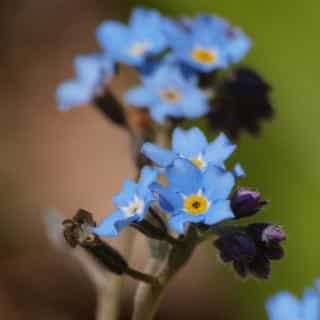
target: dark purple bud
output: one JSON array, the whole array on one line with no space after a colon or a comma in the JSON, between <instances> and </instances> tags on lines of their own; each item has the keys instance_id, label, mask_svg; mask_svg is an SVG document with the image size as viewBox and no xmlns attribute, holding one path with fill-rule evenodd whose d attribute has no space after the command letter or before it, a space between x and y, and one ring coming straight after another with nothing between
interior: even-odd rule
<instances>
[{"instance_id":1,"label":"dark purple bud","mask_svg":"<svg viewBox=\"0 0 320 320\"><path fill-rule=\"evenodd\" d=\"M280 226L270 224L263 230L261 238L263 242L269 244L270 242L277 243L281 242L287 239L286 233L284 231Z\"/></svg>"},{"instance_id":2,"label":"dark purple bud","mask_svg":"<svg viewBox=\"0 0 320 320\"><path fill-rule=\"evenodd\" d=\"M251 216L257 213L261 208L267 204L267 201L262 200L261 198L261 194L258 192L253 191L249 189L246 189L242 188L237 191L233 196L231 200L231 206L236 218L241 218Z\"/></svg>"}]
</instances>

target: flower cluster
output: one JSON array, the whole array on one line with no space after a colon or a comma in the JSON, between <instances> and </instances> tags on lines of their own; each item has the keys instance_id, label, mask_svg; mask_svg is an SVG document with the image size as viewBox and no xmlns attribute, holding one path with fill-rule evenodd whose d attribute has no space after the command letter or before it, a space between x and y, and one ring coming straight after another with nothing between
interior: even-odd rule
<instances>
[{"instance_id":1,"label":"flower cluster","mask_svg":"<svg viewBox=\"0 0 320 320\"><path fill-rule=\"evenodd\" d=\"M276 295L272 297L267 301L266 308L269 316L269 320L282 320L286 319L295 320L318 320L320 317L320 289L319 282L317 282L317 288L307 288L304 293L302 299L300 300L289 292L281 292Z\"/></svg>"},{"instance_id":2,"label":"flower cluster","mask_svg":"<svg viewBox=\"0 0 320 320\"><path fill-rule=\"evenodd\" d=\"M281 241L285 240L285 234L280 227L270 224L252 224L245 227L224 225L224 221L237 221L241 218L250 216L258 212L267 202L261 199L260 193L241 188L232 193L238 179L244 176L244 171L238 163L233 170L227 170L225 162L234 151L236 147L222 133L213 141L209 143L203 133L197 127L186 131L178 128L173 133L171 151L150 143L143 144L142 153L154 163L155 167L144 167L138 183L130 181L125 182L122 192L114 197L114 203L117 209L114 213L107 217L96 227L92 228L92 232L101 236L117 236L122 229L133 224L138 224L148 219L149 211L156 211L163 218L167 217L167 223L171 230L178 234L185 235L192 225L201 232L211 230L216 233L219 237L214 243L224 262L232 262L237 273L244 277L251 274L260 278L268 278L270 271L270 260L280 260L283 256L283 250L280 245ZM164 184L158 181L166 181Z\"/></svg>"},{"instance_id":3,"label":"flower cluster","mask_svg":"<svg viewBox=\"0 0 320 320\"><path fill-rule=\"evenodd\" d=\"M252 71L245 69L230 70L231 66L244 58L251 47L251 41L245 33L225 20L213 15L201 14L193 18L184 18L176 20L163 16L157 11L138 8L133 11L127 25L116 21L105 21L96 29L96 38L101 48L101 52L84 56L78 56L75 60L76 79L65 82L58 87L57 93L59 108L64 111L76 106L91 103L100 105L100 98L106 96L111 79L119 74L117 65L125 64L133 68L138 72L141 82L139 86L126 90L123 101L131 107L148 110L151 118L158 124L162 124L173 119L183 120L205 117L209 128L222 129L234 136L243 129L256 133L259 127L259 120L272 116L272 110L269 100L269 86L257 75ZM105 112L113 121L112 115Z\"/></svg>"}]
</instances>

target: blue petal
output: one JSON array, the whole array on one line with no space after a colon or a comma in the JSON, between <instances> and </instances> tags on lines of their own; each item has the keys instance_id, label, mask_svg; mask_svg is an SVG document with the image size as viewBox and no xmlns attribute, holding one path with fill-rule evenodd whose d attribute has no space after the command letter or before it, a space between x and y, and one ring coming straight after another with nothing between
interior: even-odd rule
<instances>
[{"instance_id":1,"label":"blue petal","mask_svg":"<svg viewBox=\"0 0 320 320\"><path fill-rule=\"evenodd\" d=\"M101 61L98 56L99 55L92 54L94 55L81 55L76 57L74 62L75 66L76 73L79 80L82 83L89 87L94 88L97 86L102 79L102 68Z\"/></svg>"},{"instance_id":2,"label":"blue petal","mask_svg":"<svg viewBox=\"0 0 320 320\"><path fill-rule=\"evenodd\" d=\"M149 186L153 183L157 181L158 175L158 171L151 167L147 166L144 166L142 170L140 176L139 182L138 185L138 189L140 192L144 192L145 190L149 190Z\"/></svg>"},{"instance_id":3,"label":"blue petal","mask_svg":"<svg viewBox=\"0 0 320 320\"><path fill-rule=\"evenodd\" d=\"M147 53L158 53L163 50L167 47L167 40L162 30L162 24L163 20L159 12L155 10L149 10L142 8L138 8L133 11L131 16L129 24L135 36L138 40L150 42L151 46Z\"/></svg>"},{"instance_id":4,"label":"blue petal","mask_svg":"<svg viewBox=\"0 0 320 320\"><path fill-rule=\"evenodd\" d=\"M226 200L228 201L222 201L214 202L209 210L205 215L205 223L209 225L213 225L225 220L234 218L234 215L231 209L230 205L230 201Z\"/></svg>"},{"instance_id":5,"label":"blue petal","mask_svg":"<svg viewBox=\"0 0 320 320\"><path fill-rule=\"evenodd\" d=\"M251 47L251 41L242 31L238 29L234 29L233 32L231 39L229 39L227 48L228 58L229 58L231 63L234 63L239 61L247 54Z\"/></svg>"},{"instance_id":6,"label":"blue petal","mask_svg":"<svg viewBox=\"0 0 320 320\"><path fill-rule=\"evenodd\" d=\"M203 185L205 189L205 193L208 198L212 201L222 200L226 199L229 195L235 183L235 179L232 173L225 170L223 168L212 165L207 167L204 173L203 181Z\"/></svg>"},{"instance_id":7,"label":"blue petal","mask_svg":"<svg viewBox=\"0 0 320 320\"><path fill-rule=\"evenodd\" d=\"M166 168L166 172L170 187L175 191L180 192L187 195L198 192L202 185L202 174L200 170L188 160L182 159L176 159L173 164Z\"/></svg>"},{"instance_id":8,"label":"blue petal","mask_svg":"<svg viewBox=\"0 0 320 320\"><path fill-rule=\"evenodd\" d=\"M246 176L244 175L246 175L244 170L240 164L238 162L233 169L232 171L235 177L238 178L242 178Z\"/></svg>"},{"instance_id":9,"label":"blue petal","mask_svg":"<svg viewBox=\"0 0 320 320\"><path fill-rule=\"evenodd\" d=\"M140 86L135 88L129 89L125 95L125 101L129 104L136 106L144 107L148 107L153 104L154 104L157 99L154 93L149 90L145 87L144 86Z\"/></svg>"},{"instance_id":10,"label":"blue petal","mask_svg":"<svg viewBox=\"0 0 320 320\"><path fill-rule=\"evenodd\" d=\"M157 164L161 166L167 166L173 162L177 157L174 153L166 149L160 147L154 144L150 143L146 142L148 143L143 144L141 151L142 154Z\"/></svg>"},{"instance_id":11,"label":"blue petal","mask_svg":"<svg viewBox=\"0 0 320 320\"><path fill-rule=\"evenodd\" d=\"M209 144L205 152L204 157L206 161L215 164L221 164L230 157L230 156L235 150L237 145L233 145L230 140L229 140L225 134L221 133L214 141Z\"/></svg>"},{"instance_id":12,"label":"blue petal","mask_svg":"<svg viewBox=\"0 0 320 320\"><path fill-rule=\"evenodd\" d=\"M203 133L197 128L193 128L186 131L179 128L176 128L173 133L172 142L172 147L175 152L180 155L187 158L195 157L199 155L203 151L207 145L207 140Z\"/></svg>"},{"instance_id":13,"label":"blue petal","mask_svg":"<svg viewBox=\"0 0 320 320\"><path fill-rule=\"evenodd\" d=\"M63 83L58 87L56 92L58 103L58 108L64 111L68 110L73 107L89 103L92 99L93 93L91 89L75 81L68 81Z\"/></svg>"},{"instance_id":14,"label":"blue petal","mask_svg":"<svg viewBox=\"0 0 320 320\"><path fill-rule=\"evenodd\" d=\"M310 320L319 320L320 318L320 296L319 294L316 290L312 289L306 289L304 295L302 302L302 309L303 307L302 314L303 314L301 318L303 319Z\"/></svg>"},{"instance_id":15,"label":"blue petal","mask_svg":"<svg viewBox=\"0 0 320 320\"><path fill-rule=\"evenodd\" d=\"M183 111L183 115L187 118L196 118L204 115L209 112L209 108L208 99L204 92L201 91L194 87L189 87L186 92L185 90L183 101L181 103L181 107Z\"/></svg>"},{"instance_id":16,"label":"blue petal","mask_svg":"<svg viewBox=\"0 0 320 320\"><path fill-rule=\"evenodd\" d=\"M119 51L121 51L128 46L128 43L130 39L130 34L129 36L128 28L124 25L115 21L108 21L103 23L97 28L96 35L97 39L102 48L110 54L115 58L117 58L119 54Z\"/></svg>"},{"instance_id":17,"label":"blue petal","mask_svg":"<svg viewBox=\"0 0 320 320\"><path fill-rule=\"evenodd\" d=\"M286 319L295 320L301 320L301 310L300 301L296 297L291 294L287 292L282 292L269 299L266 304L266 308L269 316L269 320L288 320Z\"/></svg>"},{"instance_id":18,"label":"blue petal","mask_svg":"<svg viewBox=\"0 0 320 320\"><path fill-rule=\"evenodd\" d=\"M118 235L122 228L123 228L128 225L132 222L132 218L126 218L124 214L119 210L113 213L109 216L106 217L99 225L100 226L91 229L94 234L101 236L114 237Z\"/></svg>"},{"instance_id":19,"label":"blue petal","mask_svg":"<svg viewBox=\"0 0 320 320\"><path fill-rule=\"evenodd\" d=\"M165 121L167 117L171 116L176 118L177 117L182 117L183 114L182 113L180 109L173 105L167 104L157 104L151 108L150 114L153 120L160 124L163 124Z\"/></svg>"},{"instance_id":20,"label":"blue petal","mask_svg":"<svg viewBox=\"0 0 320 320\"><path fill-rule=\"evenodd\" d=\"M128 180L124 182L122 189L122 191L114 196L113 198L113 202L116 207L127 206L132 200L134 196L137 191L137 187L138 187L136 183L132 181Z\"/></svg>"},{"instance_id":21,"label":"blue petal","mask_svg":"<svg viewBox=\"0 0 320 320\"><path fill-rule=\"evenodd\" d=\"M150 186L150 190L158 195L159 203L160 207L164 210L170 213L177 210L182 208L183 204L183 203L181 196L174 192L169 188L161 185L157 183L155 183Z\"/></svg>"},{"instance_id":22,"label":"blue petal","mask_svg":"<svg viewBox=\"0 0 320 320\"><path fill-rule=\"evenodd\" d=\"M202 215L198 216L187 214L181 211L179 213L171 217L168 221L169 226L175 231L180 234L181 234L185 233L188 223L199 223L203 221L203 217Z\"/></svg>"}]
</instances>

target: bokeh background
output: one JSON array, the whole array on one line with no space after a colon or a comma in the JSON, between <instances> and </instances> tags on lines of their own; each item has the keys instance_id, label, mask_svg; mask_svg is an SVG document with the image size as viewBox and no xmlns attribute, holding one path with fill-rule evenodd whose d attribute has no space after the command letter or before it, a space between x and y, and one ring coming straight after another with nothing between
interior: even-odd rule
<instances>
[{"instance_id":1,"label":"bokeh background","mask_svg":"<svg viewBox=\"0 0 320 320\"><path fill-rule=\"evenodd\" d=\"M286 246L287 255L284 261L274 265L272 279L264 282L254 280L242 281L235 277L230 269L216 263L215 253L209 244L199 249L192 262L179 275L167 291L158 319L242 319L265 319L264 302L266 298L281 289L289 289L298 294L320 275L319 240L320 143L318 138L320 113L319 104L319 55L320 6L317 0L294 1L284 0L257 1L253 0L233 1L186 0L120 1L79 0L75 1L1 0L0 5L0 104L0 142L1 146L0 167L0 240L0 318L9 320L24 319L93 319L96 301L94 288L85 273L75 261L52 250L48 243L42 223L44 208L55 207L69 217L81 206L95 213L98 220L112 210L111 195L118 191L123 179L133 177L134 172L128 151L128 141L124 133L109 123L93 108L80 108L67 113L59 113L55 108L55 86L64 79L72 76L72 59L76 54L93 51L97 46L93 36L96 25L106 18L126 19L131 9L137 4L160 9L163 13L175 16L200 12L209 12L221 15L242 27L254 39L254 47L244 62L258 70L273 86L273 99L276 110L276 120L265 125L260 138L242 137L236 157L246 168L248 176L244 184L256 188L272 201L270 207L258 218L282 224L290 236ZM131 309L134 283L129 281L123 294L121 317L127 319ZM146 255L145 245L140 238L135 247L133 263L139 267L143 266ZM116 244L121 248L121 238Z\"/></svg>"}]
</instances>

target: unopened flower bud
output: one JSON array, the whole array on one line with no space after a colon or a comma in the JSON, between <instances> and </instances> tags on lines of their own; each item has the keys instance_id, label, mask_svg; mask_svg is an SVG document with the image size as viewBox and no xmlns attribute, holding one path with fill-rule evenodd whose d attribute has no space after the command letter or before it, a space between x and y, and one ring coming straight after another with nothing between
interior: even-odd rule
<instances>
[{"instance_id":1,"label":"unopened flower bud","mask_svg":"<svg viewBox=\"0 0 320 320\"><path fill-rule=\"evenodd\" d=\"M283 241L287 239L286 233L284 231L280 226L270 224L269 226L268 226L263 230L261 238L263 242L269 243L272 242L278 243Z\"/></svg>"},{"instance_id":2,"label":"unopened flower bud","mask_svg":"<svg viewBox=\"0 0 320 320\"><path fill-rule=\"evenodd\" d=\"M251 216L257 213L261 208L267 204L267 201L262 200L261 198L261 194L258 192L253 191L249 189L239 189L233 196L231 200L231 206L236 218L241 218Z\"/></svg>"}]
</instances>

